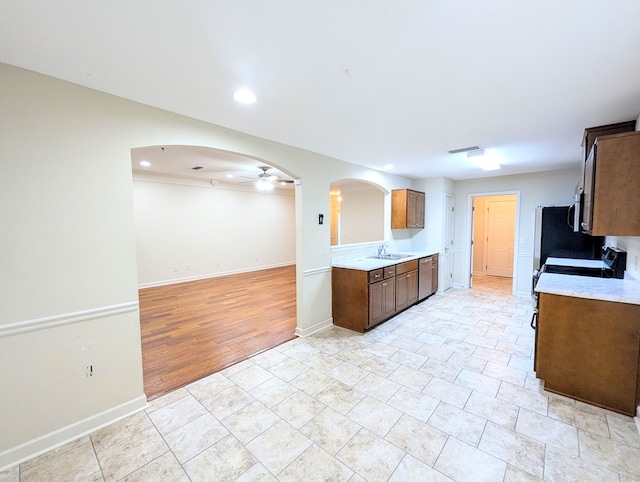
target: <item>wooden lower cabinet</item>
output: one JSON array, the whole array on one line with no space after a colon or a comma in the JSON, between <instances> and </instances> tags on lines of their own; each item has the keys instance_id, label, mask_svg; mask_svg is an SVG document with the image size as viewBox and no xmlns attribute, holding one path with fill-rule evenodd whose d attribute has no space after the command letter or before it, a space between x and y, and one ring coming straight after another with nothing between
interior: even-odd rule
<instances>
[{"instance_id":1,"label":"wooden lower cabinet","mask_svg":"<svg viewBox=\"0 0 640 482\"><path fill-rule=\"evenodd\" d=\"M394 315L396 311L396 281L394 277L375 283L369 285L369 316L367 328L370 328Z\"/></svg>"},{"instance_id":2,"label":"wooden lower cabinet","mask_svg":"<svg viewBox=\"0 0 640 482\"><path fill-rule=\"evenodd\" d=\"M396 311L401 311L414 304L418 298L418 270L413 270L396 277L396 298L395 302L396 306Z\"/></svg>"},{"instance_id":3,"label":"wooden lower cabinet","mask_svg":"<svg viewBox=\"0 0 640 482\"><path fill-rule=\"evenodd\" d=\"M362 332L390 318L399 312L415 304L418 300L418 259L371 271L332 267L332 309L333 323L338 326Z\"/></svg>"},{"instance_id":4,"label":"wooden lower cabinet","mask_svg":"<svg viewBox=\"0 0 640 482\"><path fill-rule=\"evenodd\" d=\"M633 417L640 402L640 305L588 299L540 293L536 335L535 369L538 378L543 379L547 390Z\"/></svg>"}]
</instances>

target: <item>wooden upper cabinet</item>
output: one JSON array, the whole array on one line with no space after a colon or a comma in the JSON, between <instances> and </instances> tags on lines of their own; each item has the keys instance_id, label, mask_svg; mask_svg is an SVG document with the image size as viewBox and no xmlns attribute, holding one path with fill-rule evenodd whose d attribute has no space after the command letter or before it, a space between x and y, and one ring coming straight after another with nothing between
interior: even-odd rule
<instances>
[{"instance_id":1,"label":"wooden upper cabinet","mask_svg":"<svg viewBox=\"0 0 640 482\"><path fill-rule=\"evenodd\" d=\"M392 190L392 205L391 228L393 229L424 228L425 224L425 193L408 189L402 189L398 190Z\"/></svg>"},{"instance_id":2,"label":"wooden upper cabinet","mask_svg":"<svg viewBox=\"0 0 640 482\"><path fill-rule=\"evenodd\" d=\"M584 133L583 139L584 155L584 160L586 161L590 154L593 145L598 137L627 132L631 132L635 130L636 120L627 121L619 123L600 126L587 128Z\"/></svg>"},{"instance_id":3,"label":"wooden upper cabinet","mask_svg":"<svg viewBox=\"0 0 640 482\"><path fill-rule=\"evenodd\" d=\"M588 234L607 236L640 236L640 131L631 132L598 137L585 164L585 177L582 230Z\"/></svg>"}]
</instances>

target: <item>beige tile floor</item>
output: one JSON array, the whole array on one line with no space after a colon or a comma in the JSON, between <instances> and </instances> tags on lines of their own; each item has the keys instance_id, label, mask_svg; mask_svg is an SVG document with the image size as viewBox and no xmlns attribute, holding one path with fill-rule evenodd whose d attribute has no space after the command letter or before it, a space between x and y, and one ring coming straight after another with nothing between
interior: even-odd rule
<instances>
[{"instance_id":1,"label":"beige tile floor","mask_svg":"<svg viewBox=\"0 0 640 482\"><path fill-rule=\"evenodd\" d=\"M532 369L533 332L529 326L531 308L529 300L509 296L510 280L478 279L473 290L449 290L415 306L364 335L337 328L303 339L296 339L151 402L146 410L0 474L0 482L35 481L364 481L608 481L625 482L640 481L640 438L633 419L544 392Z\"/></svg>"}]
</instances>

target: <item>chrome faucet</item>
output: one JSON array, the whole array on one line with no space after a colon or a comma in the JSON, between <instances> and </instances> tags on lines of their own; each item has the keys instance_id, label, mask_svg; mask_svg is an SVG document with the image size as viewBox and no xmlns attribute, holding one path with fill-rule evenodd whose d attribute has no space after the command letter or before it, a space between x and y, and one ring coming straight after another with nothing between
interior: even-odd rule
<instances>
[{"instance_id":1,"label":"chrome faucet","mask_svg":"<svg viewBox=\"0 0 640 482\"><path fill-rule=\"evenodd\" d=\"M382 256L381 255L386 253L386 244L382 243L378 248L378 256Z\"/></svg>"}]
</instances>

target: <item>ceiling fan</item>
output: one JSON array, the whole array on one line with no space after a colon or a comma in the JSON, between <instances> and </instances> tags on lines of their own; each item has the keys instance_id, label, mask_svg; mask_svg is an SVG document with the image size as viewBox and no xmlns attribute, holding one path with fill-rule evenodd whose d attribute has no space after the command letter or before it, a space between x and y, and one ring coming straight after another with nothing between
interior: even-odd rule
<instances>
[{"instance_id":1,"label":"ceiling fan","mask_svg":"<svg viewBox=\"0 0 640 482\"><path fill-rule=\"evenodd\" d=\"M255 182L257 189L265 191L269 191L274 188L275 184L286 184L293 183L293 180L284 179L272 174L268 174L267 171L272 168L268 166L259 166L259 169L263 171L258 175L257 179L253 179L250 181L243 181L239 183Z\"/></svg>"}]
</instances>

